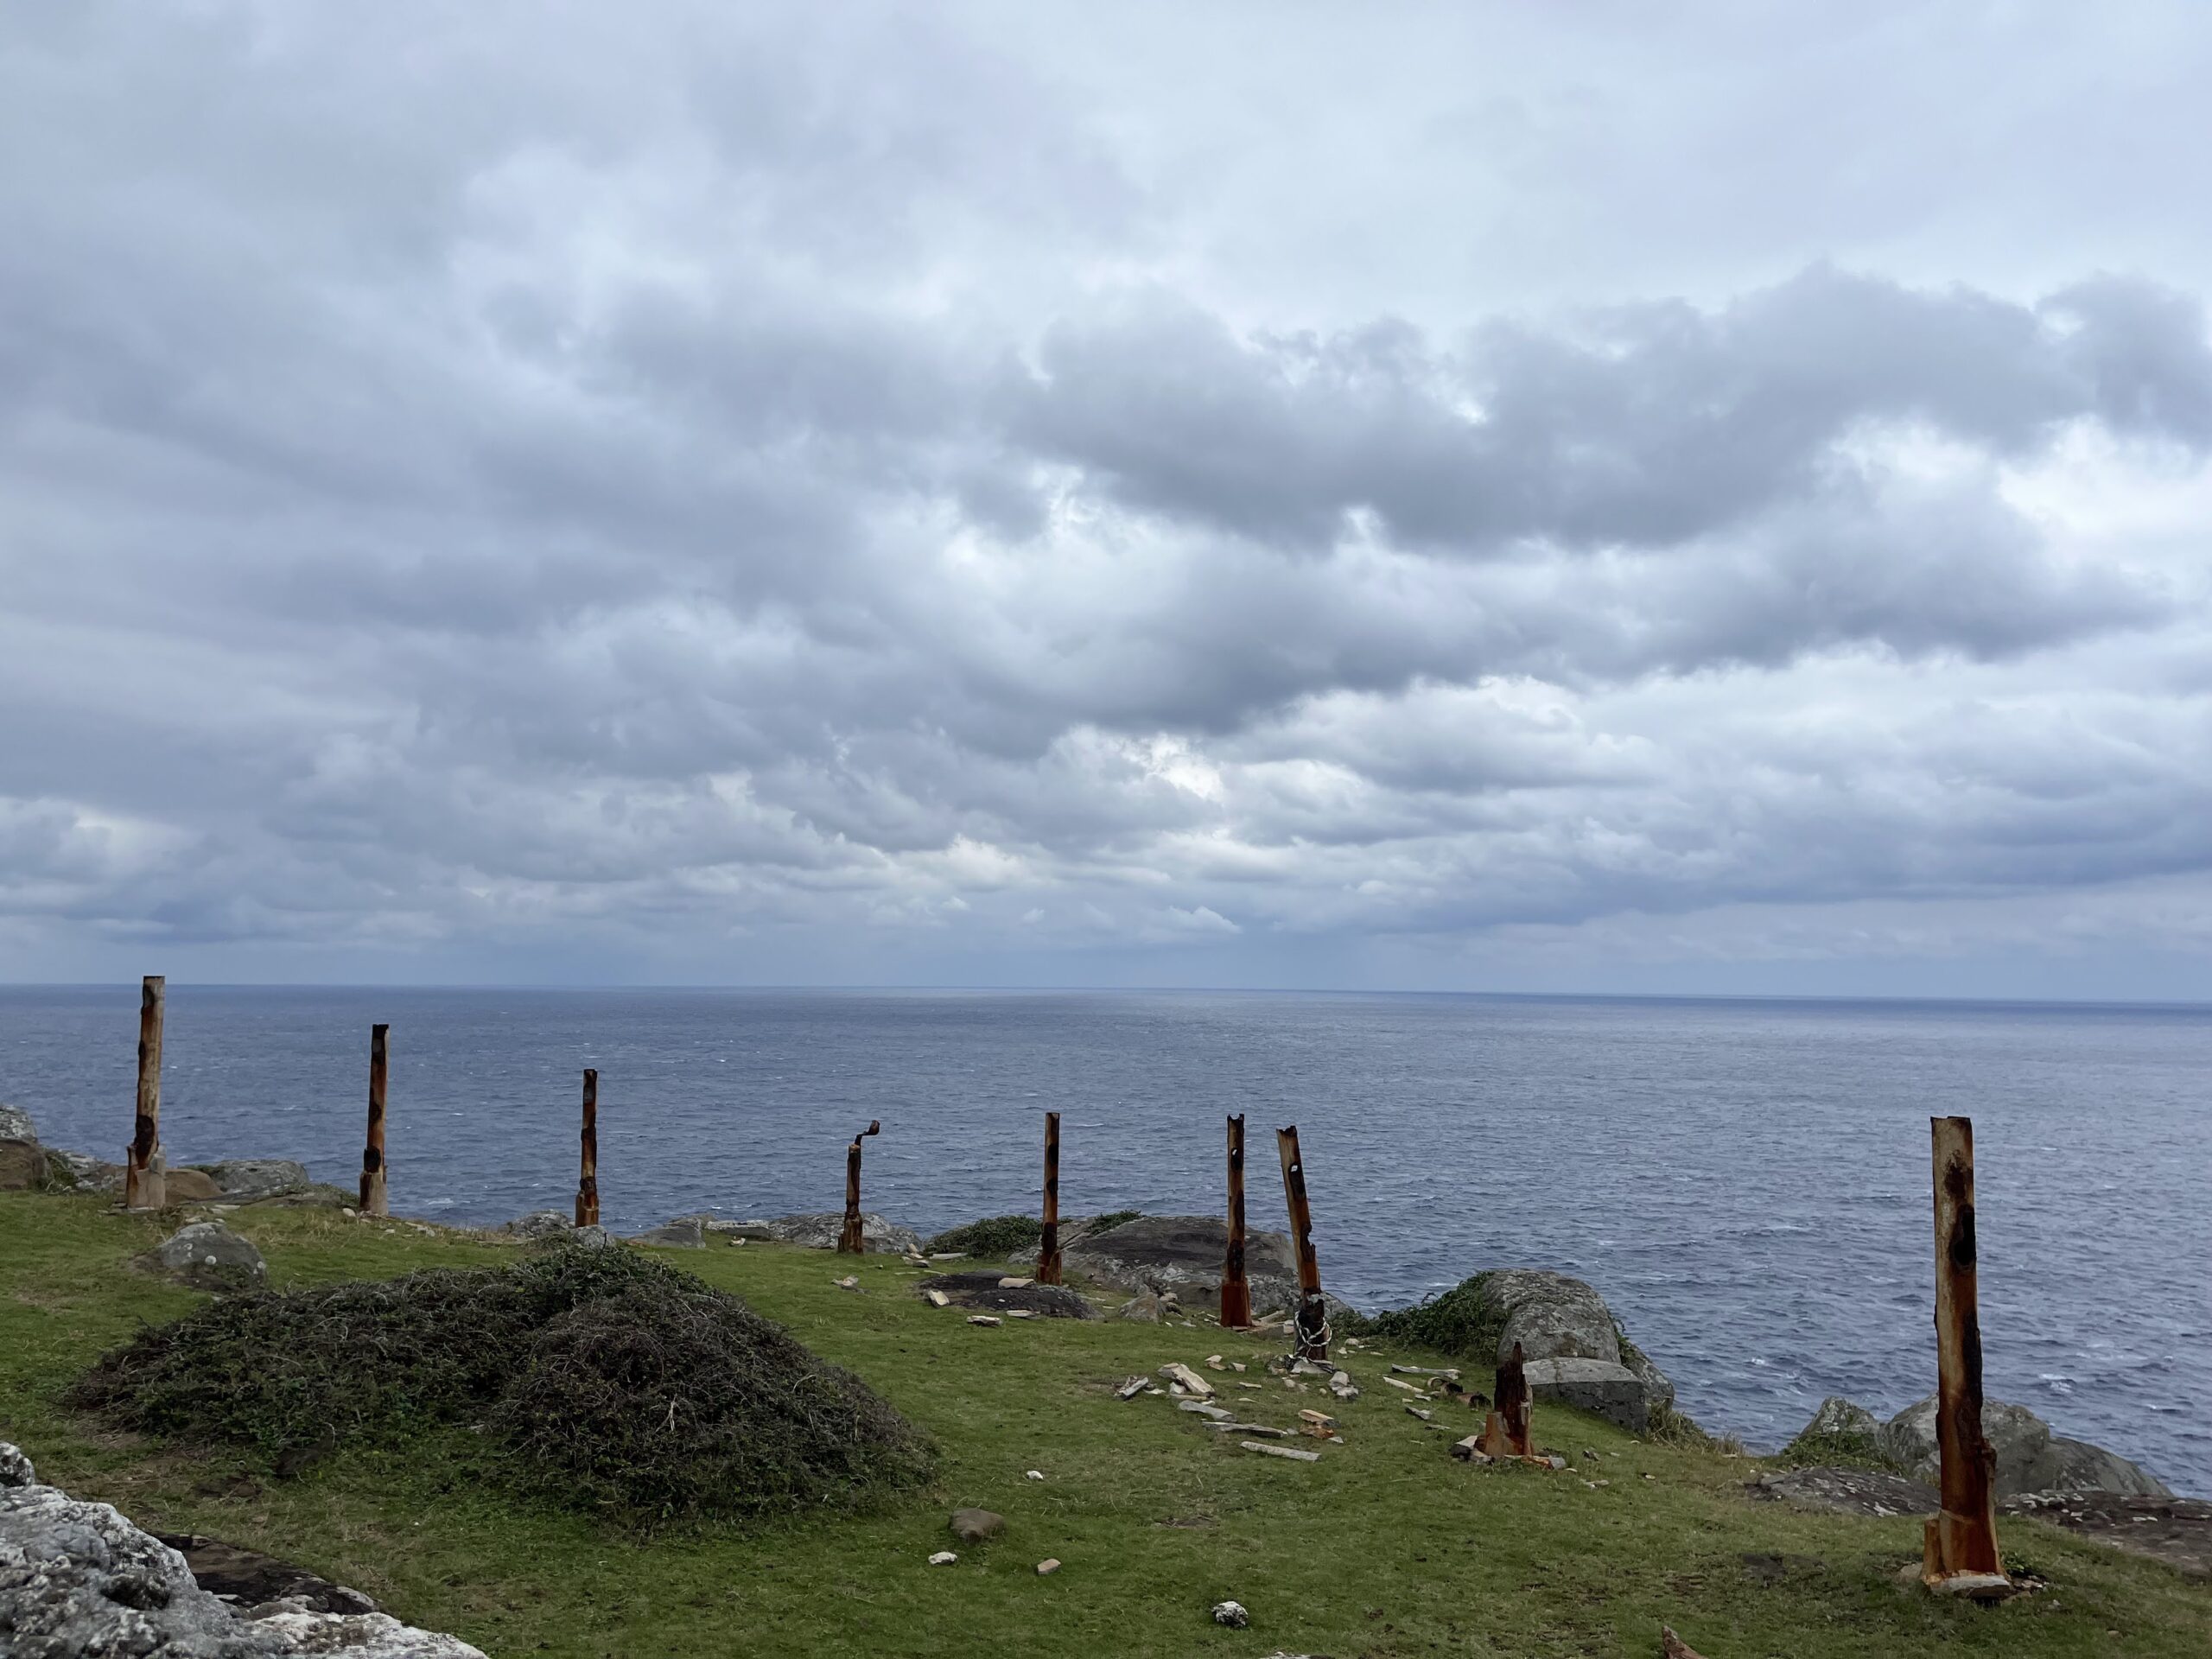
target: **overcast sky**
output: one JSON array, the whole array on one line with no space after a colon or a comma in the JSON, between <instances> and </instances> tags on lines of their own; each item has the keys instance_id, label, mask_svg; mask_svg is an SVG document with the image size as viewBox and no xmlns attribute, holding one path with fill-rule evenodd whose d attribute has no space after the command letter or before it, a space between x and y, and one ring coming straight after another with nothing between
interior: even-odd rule
<instances>
[{"instance_id":1,"label":"overcast sky","mask_svg":"<svg viewBox=\"0 0 2212 1659\"><path fill-rule=\"evenodd\" d=\"M0 13L0 978L1239 985L2212 997L2212 8L2175 4L1176 5L320 4L20 0Z\"/></svg>"}]
</instances>

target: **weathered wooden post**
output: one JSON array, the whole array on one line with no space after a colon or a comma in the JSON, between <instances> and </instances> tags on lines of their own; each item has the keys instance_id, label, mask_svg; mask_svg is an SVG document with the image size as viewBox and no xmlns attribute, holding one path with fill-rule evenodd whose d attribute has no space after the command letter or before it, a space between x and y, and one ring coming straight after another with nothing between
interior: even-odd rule
<instances>
[{"instance_id":1,"label":"weathered wooden post","mask_svg":"<svg viewBox=\"0 0 2212 1659\"><path fill-rule=\"evenodd\" d=\"M162 1209L166 1202L166 1156L158 1139L165 976L147 976L143 977L134 1135L126 1153L124 1206L130 1210Z\"/></svg>"},{"instance_id":2,"label":"weathered wooden post","mask_svg":"<svg viewBox=\"0 0 2212 1659\"><path fill-rule=\"evenodd\" d=\"M1330 1332L1311 1232L1311 1220L1296 1127L1293 1125L1278 1131L1279 1152L1300 1278L1300 1301L1294 1316L1295 1356L1317 1362L1327 1360Z\"/></svg>"},{"instance_id":3,"label":"weathered wooden post","mask_svg":"<svg viewBox=\"0 0 2212 1659\"><path fill-rule=\"evenodd\" d=\"M865 1249L860 1195L862 1139L880 1134L880 1122L873 1120L866 1128L856 1135L849 1145L845 1214L836 1248L838 1253L861 1254Z\"/></svg>"},{"instance_id":4,"label":"weathered wooden post","mask_svg":"<svg viewBox=\"0 0 2212 1659\"><path fill-rule=\"evenodd\" d=\"M1220 1323L1224 1328L1244 1329L1251 1325L1250 1294L1246 1267L1244 1167L1245 1142L1243 1115L1233 1115L1227 1117L1228 1204L1228 1238L1220 1291Z\"/></svg>"},{"instance_id":5,"label":"weathered wooden post","mask_svg":"<svg viewBox=\"0 0 2212 1659\"><path fill-rule=\"evenodd\" d=\"M1035 1278L1039 1284L1061 1285L1063 1268L1059 1239L1058 1183L1060 1115L1054 1110L1045 1114L1045 1165L1042 1216L1042 1233Z\"/></svg>"},{"instance_id":6,"label":"weathered wooden post","mask_svg":"<svg viewBox=\"0 0 2212 1659\"><path fill-rule=\"evenodd\" d=\"M599 1197L596 1179L597 1145L596 1141L597 1077L595 1069L587 1068L582 1072L582 1090L580 1180L575 1204L575 1226L582 1227L599 1224Z\"/></svg>"},{"instance_id":7,"label":"weathered wooden post","mask_svg":"<svg viewBox=\"0 0 2212 1659\"><path fill-rule=\"evenodd\" d=\"M1529 1459L1535 1456L1530 1430L1531 1399L1525 1376L1525 1357L1522 1344L1516 1340L1509 1354L1498 1363L1495 1373L1492 1403L1476 1448L1491 1458Z\"/></svg>"},{"instance_id":8,"label":"weathered wooden post","mask_svg":"<svg viewBox=\"0 0 2212 1659\"><path fill-rule=\"evenodd\" d=\"M1936 1281L1936 1310L1939 1387L1936 1426L1940 1462L1941 1512L1925 1523L1923 1577L1929 1586L1969 1590L1967 1580L1981 1580L1993 1588L2006 1587L1996 1535L1993 1491L1995 1455L1982 1430L1983 1366L1979 1324L1972 1123L1967 1116L1931 1117Z\"/></svg>"},{"instance_id":9,"label":"weathered wooden post","mask_svg":"<svg viewBox=\"0 0 2212 1659\"><path fill-rule=\"evenodd\" d=\"M372 1024L371 1051L367 1132L359 1188L359 1208L362 1214L378 1216L389 1215L385 1154L385 1111L387 1074L387 1023Z\"/></svg>"}]
</instances>

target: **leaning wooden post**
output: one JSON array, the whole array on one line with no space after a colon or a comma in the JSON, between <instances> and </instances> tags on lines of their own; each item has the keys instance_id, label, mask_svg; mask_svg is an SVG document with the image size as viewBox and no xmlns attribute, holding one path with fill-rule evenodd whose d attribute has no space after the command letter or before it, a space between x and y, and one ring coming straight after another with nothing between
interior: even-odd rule
<instances>
[{"instance_id":1,"label":"leaning wooden post","mask_svg":"<svg viewBox=\"0 0 2212 1659\"><path fill-rule=\"evenodd\" d=\"M1296 1127L1291 1126L1278 1131L1279 1152L1300 1278L1300 1301L1294 1316L1295 1356L1317 1362L1327 1360L1330 1332L1316 1258L1311 1237L1311 1220Z\"/></svg>"},{"instance_id":2,"label":"leaning wooden post","mask_svg":"<svg viewBox=\"0 0 2212 1659\"><path fill-rule=\"evenodd\" d=\"M1224 1328L1244 1329L1251 1325L1250 1294L1246 1268L1244 1168L1245 1143L1243 1115L1227 1117L1228 1202L1228 1239L1220 1291L1220 1323Z\"/></svg>"},{"instance_id":3,"label":"leaning wooden post","mask_svg":"<svg viewBox=\"0 0 2212 1659\"><path fill-rule=\"evenodd\" d=\"M359 1209L363 1214L378 1216L389 1215L385 1154L385 1111L387 1074L387 1023L372 1024L371 1051L367 1134L359 1185Z\"/></svg>"},{"instance_id":4,"label":"leaning wooden post","mask_svg":"<svg viewBox=\"0 0 2212 1659\"><path fill-rule=\"evenodd\" d=\"M1940 1461L1941 1512L1925 1523L1923 1578L1933 1587L1971 1577L2001 1580L2003 1570L1996 1535L1993 1485L1995 1455L1982 1430L1983 1364L1979 1326L1972 1126L1967 1116L1931 1118L1936 1280L1936 1319L1939 1382L1936 1427Z\"/></svg>"},{"instance_id":5,"label":"leaning wooden post","mask_svg":"<svg viewBox=\"0 0 2212 1659\"><path fill-rule=\"evenodd\" d=\"M880 1121L872 1121L867 1128L856 1135L849 1145L845 1214L836 1248L838 1253L861 1254L865 1249L860 1194L862 1139L880 1133Z\"/></svg>"},{"instance_id":6,"label":"leaning wooden post","mask_svg":"<svg viewBox=\"0 0 2212 1659\"><path fill-rule=\"evenodd\" d=\"M597 1225L599 1219L599 1197L596 1179L597 1145L596 1137L597 1071L588 1067L582 1072L582 1090L580 1180L575 1204L575 1226Z\"/></svg>"},{"instance_id":7,"label":"leaning wooden post","mask_svg":"<svg viewBox=\"0 0 2212 1659\"><path fill-rule=\"evenodd\" d=\"M1063 1267L1059 1239L1058 1179L1060 1114L1052 1110L1045 1114L1045 1159L1041 1237L1035 1280L1040 1284L1057 1285L1062 1284Z\"/></svg>"},{"instance_id":8,"label":"leaning wooden post","mask_svg":"<svg viewBox=\"0 0 2212 1659\"><path fill-rule=\"evenodd\" d=\"M158 1139L165 976L147 976L143 977L134 1136L126 1152L124 1208L134 1210L163 1208L166 1199L165 1155Z\"/></svg>"}]
</instances>

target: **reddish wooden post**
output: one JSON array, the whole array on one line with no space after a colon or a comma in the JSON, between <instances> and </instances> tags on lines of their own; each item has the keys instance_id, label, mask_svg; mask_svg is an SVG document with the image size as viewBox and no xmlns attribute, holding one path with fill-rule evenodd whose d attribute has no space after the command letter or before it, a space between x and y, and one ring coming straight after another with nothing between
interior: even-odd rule
<instances>
[{"instance_id":1,"label":"reddish wooden post","mask_svg":"<svg viewBox=\"0 0 2212 1659\"><path fill-rule=\"evenodd\" d=\"M872 1121L867 1128L856 1135L849 1145L845 1214L836 1248L838 1253L861 1254L866 1249L860 1201L860 1185L862 1139L880 1133L880 1121Z\"/></svg>"},{"instance_id":2,"label":"reddish wooden post","mask_svg":"<svg viewBox=\"0 0 2212 1659\"><path fill-rule=\"evenodd\" d=\"M165 976L147 976L143 977L134 1134L126 1153L124 1207L132 1210L163 1208L166 1201L166 1158L158 1139Z\"/></svg>"},{"instance_id":3,"label":"reddish wooden post","mask_svg":"<svg viewBox=\"0 0 2212 1659\"><path fill-rule=\"evenodd\" d=\"M1046 1113L1042 1232L1036 1274L1037 1283L1059 1286L1064 1274L1059 1238L1058 1185L1060 1114L1054 1111Z\"/></svg>"},{"instance_id":4,"label":"reddish wooden post","mask_svg":"<svg viewBox=\"0 0 2212 1659\"><path fill-rule=\"evenodd\" d=\"M1311 1232L1310 1214L1296 1127L1293 1125L1278 1131L1279 1153L1300 1276L1300 1301L1294 1316L1295 1356L1317 1362L1327 1360L1330 1332Z\"/></svg>"},{"instance_id":5,"label":"reddish wooden post","mask_svg":"<svg viewBox=\"0 0 2212 1659\"><path fill-rule=\"evenodd\" d=\"M388 1216L387 1171L385 1158L385 1106L388 1069L387 1054L388 1024L372 1024L371 1051L367 1135L359 1185L359 1210L365 1215Z\"/></svg>"},{"instance_id":6,"label":"reddish wooden post","mask_svg":"<svg viewBox=\"0 0 2212 1659\"><path fill-rule=\"evenodd\" d=\"M588 1067L582 1072L582 1091L580 1181L575 1205L575 1226L582 1227L599 1224L599 1196L596 1178L597 1147L596 1137L597 1071Z\"/></svg>"},{"instance_id":7,"label":"reddish wooden post","mask_svg":"<svg viewBox=\"0 0 2212 1659\"><path fill-rule=\"evenodd\" d=\"M1478 1449L1493 1458L1529 1459L1535 1456L1530 1430L1531 1399L1525 1376L1525 1355L1518 1340L1497 1366L1493 1387L1493 1404L1478 1442Z\"/></svg>"},{"instance_id":8,"label":"reddish wooden post","mask_svg":"<svg viewBox=\"0 0 2212 1659\"><path fill-rule=\"evenodd\" d=\"M1251 1325L1250 1294L1246 1268L1246 1231L1244 1183L1245 1119L1242 1114L1227 1117L1228 1202L1228 1239L1220 1291L1220 1323L1224 1328L1244 1329Z\"/></svg>"},{"instance_id":9,"label":"reddish wooden post","mask_svg":"<svg viewBox=\"0 0 2212 1659\"><path fill-rule=\"evenodd\" d=\"M1931 1118L1936 1275L1936 1322L1939 1378L1937 1425L1942 1511L1925 1523L1923 1577L1931 1586L1965 1577L2003 1578L2003 1568L1996 1536L1993 1489L1995 1455L1982 1430L1983 1368L1978 1317L1978 1275L1973 1175L1974 1155L1971 1119L1954 1116Z\"/></svg>"}]
</instances>

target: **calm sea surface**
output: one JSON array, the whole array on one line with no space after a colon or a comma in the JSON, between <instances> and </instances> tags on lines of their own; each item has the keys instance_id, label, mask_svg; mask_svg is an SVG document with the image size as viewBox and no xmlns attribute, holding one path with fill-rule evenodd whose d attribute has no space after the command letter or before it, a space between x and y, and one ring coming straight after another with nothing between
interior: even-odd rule
<instances>
[{"instance_id":1,"label":"calm sea surface","mask_svg":"<svg viewBox=\"0 0 2212 1659\"><path fill-rule=\"evenodd\" d=\"M1413 1300L1489 1266L1551 1266L1592 1280L1705 1425L1770 1448L1834 1392L1888 1412L1934 1389L1928 1116L1963 1112L1976 1121L1983 1325L1990 1394L2030 1405L2063 1431L2136 1457L2183 1491L2212 1494L2212 1013L2195 1008L1198 993L881 993L245 988L169 987L162 1126L172 1162L284 1155L347 1185L359 1171L370 1022L392 1023L390 1150L394 1208L429 1218L482 1224L571 1202L580 1069L600 1069L602 1208L618 1231L703 1209L737 1217L841 1205L844 1141L872 1116L885 1124L866 1154L866 1205L925 1230L1036 1204L1042 1109L1064 1112L1063 1208L1212 1211L1223 1203L1222 1114L1301 1128L1325 1283L1368 1308ZM48 1141L118 1159L130 1128L137 987L0 989L0 1098L31 1110ZM1255 1225L1283 1225L1263 1134L1253 1156Z\"/></svg>"}]
</instances>

